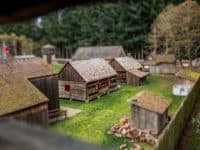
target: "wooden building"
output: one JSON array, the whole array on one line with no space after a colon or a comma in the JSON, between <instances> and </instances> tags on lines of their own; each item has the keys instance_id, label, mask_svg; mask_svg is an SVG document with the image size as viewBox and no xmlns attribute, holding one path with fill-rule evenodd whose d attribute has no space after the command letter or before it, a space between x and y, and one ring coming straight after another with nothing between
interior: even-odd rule
<instances>
[{"instance_id":1,"label":"wooden building","mask_svg":"<svg viewBox=\"0 0 200 150\"><path fill-rule=\"evenodd\" d=\"M177 81L178 84L188 85L192 87L197 79L200 77L200 72L195 71L190 69L182 69L180 70L176 73Z\"/></svg>"},{"instance_id":2,"label":"wooden building","mask_svg":"<svg viewBox=\"0 0 200 150\"><path fill-rule=\"evenodd\" d=\"M150 92L143 91L139 93L136 96L131 98L131 112L132 126L141 129L151 129L152 133L156 135L158 135L164 127L168 121L168 108L170 104L170 100L168 100L165 98Z\"/></svg>"},{"instance_id":3,"label":"wooden building","mask_svg":"<svg viewBox=\"0 0 200 150\"><path fill-rule=\"evenodd\" d=\"M76 50L74 55L72 56L72 60L84 60L96 58L103 58L107 60L110 60L116 57L125 57L126 55L124 50L122 46L95 46L91 47L81 47Z\"/></svg>"},{"instance_id":4,"label":"wooden building","mask_svg":"<svg viewBox=\"0 0 200 150\"><path fill-rule=\"evenodd\" d=\"M118 74L118 81L121 83L126 83L132 85L139 85L143 83L148 75L148 73L140 71L139 69L143 68L142 67L140 63L138 61L131 57L117 57L119 58L114 58L114 59L110 61L110 65L115 69Z\"/></svg>"},{"instance_id":5,"label":"wooden building","mask_svg":"<svg viewBox=\"0 0 200 150\"><path fill-rule=\"evenodd\" d=\"M54 46L50 44L46 44L48 45L44 45L42 48L42 52L43 58L47 63L51 64L53 60L54 62L56 55L56 50L55 46Z\"/></svg>"},{"instance_id":6,"label":"wooden building","mask_svg":"<svg viewBox=\"0 0 200 150\"><path fill-rule=\"evenodd\" d=\"M143 65L143 70L148 71L151 73L166 74L175 74L177 70L176 67L176 60L174 55L170 54L151 54L148 58L148 59L143 62L140 63Z\"/></svg>"},{"instance_id":7,"label":"wooden building","mask_svg":"<svg viewBox=\"0 0 200 150\"><path fill-rule=\"evenodd\" d=\"M104 94L112 91L116 89L117 89L117 74L113 68L103 59L97 59L84 60L76 61L71 61L65 64L65 65L59 74L59 97L62 98L66 98L78 100L82 100L87 102Z\"/></svg>"},{"instance_id":8,"label":"wooden building","mask_svg":"<svg viewBox=\"0 0 200 150\"><path fill-rule=\"evenodd\" d=\"M56 74L54 74L49 66L39 58L28 58L22 57L24 58L9 60L1 60L0 63L0 96L0 117L9 117L27 121L33 124L38 124L46 126L49 120L49 114L52 111L59 110L58 93L58 79ZM57 114L53 116L53 117L57 117Z\"/></svg>"}]
</instances>

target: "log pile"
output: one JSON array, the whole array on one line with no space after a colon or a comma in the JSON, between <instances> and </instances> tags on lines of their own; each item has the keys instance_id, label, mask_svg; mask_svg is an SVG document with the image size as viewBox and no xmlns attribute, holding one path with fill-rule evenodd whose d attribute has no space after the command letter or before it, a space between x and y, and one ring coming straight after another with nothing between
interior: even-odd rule
<instances>
[{"instance_id":1,"label":"log pile","mask_svg":"<svg viewBox=\"0 0 200 150\"><path fill-rule=\"evenodd\" d=\"M152 145L156 144L157 140L152 134L151 130L149 129L142 130L140 129L134 128L132 127L129 119L127 118L124 118L120 119L119 123L114 125L108 132L108 134L114 135L118 137L123 137L128 138L132 140L135 140L139 142L142 142ZM138 146L135 145L136 148L133 148L137 150L140 149Z\"/></svg>"}]
</instances>

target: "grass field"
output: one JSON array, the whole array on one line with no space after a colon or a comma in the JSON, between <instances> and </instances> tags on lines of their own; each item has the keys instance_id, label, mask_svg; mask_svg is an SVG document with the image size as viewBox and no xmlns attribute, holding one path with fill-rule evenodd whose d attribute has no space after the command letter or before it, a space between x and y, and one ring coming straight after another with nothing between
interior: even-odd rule
<instances>
[{"instance_id":1,"label":"grass field","mask_svg":"<svg viewBox=\"0 0 200 150\"><path fill-rule=\"evenodd\" d=\"M80 109L83 111L75 117L57 123L51 126L50 129L57 133L64 135L68 135L85 141L97 144L102 146L106 146L110 147L114 149L118 149L120 145L125 143L129 144L129 141L125 139L107 135L107 131L116 123L118 122L121 117L126 116L130 116L130 106L127 100L134 95L139 92L143 90L150 91L164 96L172 100L169 110L174 113L178 107L183 99L183 97L176 97L172 95L172 86L175 82L175 80L170 78L155 75L151 75L145 83L144 85L140 86L134 86L122 85L121 89L90 102L90 103L86 104L82 102L78 101L60 100L61 105ZM140 144L146 149L150 149L150 146L145 144Z\"/></svg>"}]
</instances>

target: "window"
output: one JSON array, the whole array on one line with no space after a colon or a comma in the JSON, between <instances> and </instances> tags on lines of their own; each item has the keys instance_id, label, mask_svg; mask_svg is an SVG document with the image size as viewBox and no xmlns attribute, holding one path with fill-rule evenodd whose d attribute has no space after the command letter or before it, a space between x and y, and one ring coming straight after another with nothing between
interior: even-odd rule
<instances>
[{"instance_id":1,"label":"window","mask_svg":"<svg viewBox=\"0 0 200 150\"><path fill-rule=\"evenodd\" d=\"M101 82L99 80L95 88L96 90L100 90L102 87Z\"/></svg>"},{"instance_id":2,"label":"window","mask_svg":"<svg viewBox=\"0 0 200 150\"><path fill-rule=\"evenodd\" d=\"M107 82L107 86L110 87L111 83L110 79L108 79Z\"/></svg>"},{"instance_id":3,"label":"window","mask_svg":"<svg viewBox=\"0 0 200 150\"><path fill-rule=\"evenodd\" d=\"M65 85L65 91L70 91L70 85Z\"/></svg>"}]
</instances>

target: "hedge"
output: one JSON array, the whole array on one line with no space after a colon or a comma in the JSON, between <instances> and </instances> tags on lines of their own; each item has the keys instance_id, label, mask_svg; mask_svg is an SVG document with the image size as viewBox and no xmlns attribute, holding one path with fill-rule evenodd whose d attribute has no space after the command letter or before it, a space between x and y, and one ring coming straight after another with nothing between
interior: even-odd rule
<instances>
[{"instance_id":1,"label":"hedge","mask_svg":"<svg viewBox=\"0 0 200 150\"><path fill-rule=\"evenodd\" d=\"M181 105L169 123L163 131L161 135L159 137L158 142L155 146L154 149L157 150L174 150L176 147L179 139L189 119L191 113L196 102L196 101L200 100L200 95L199 97L200 91L200 79L198 79L192 89L190 93L183 101Z\"/></svg>"}]
</instances>

